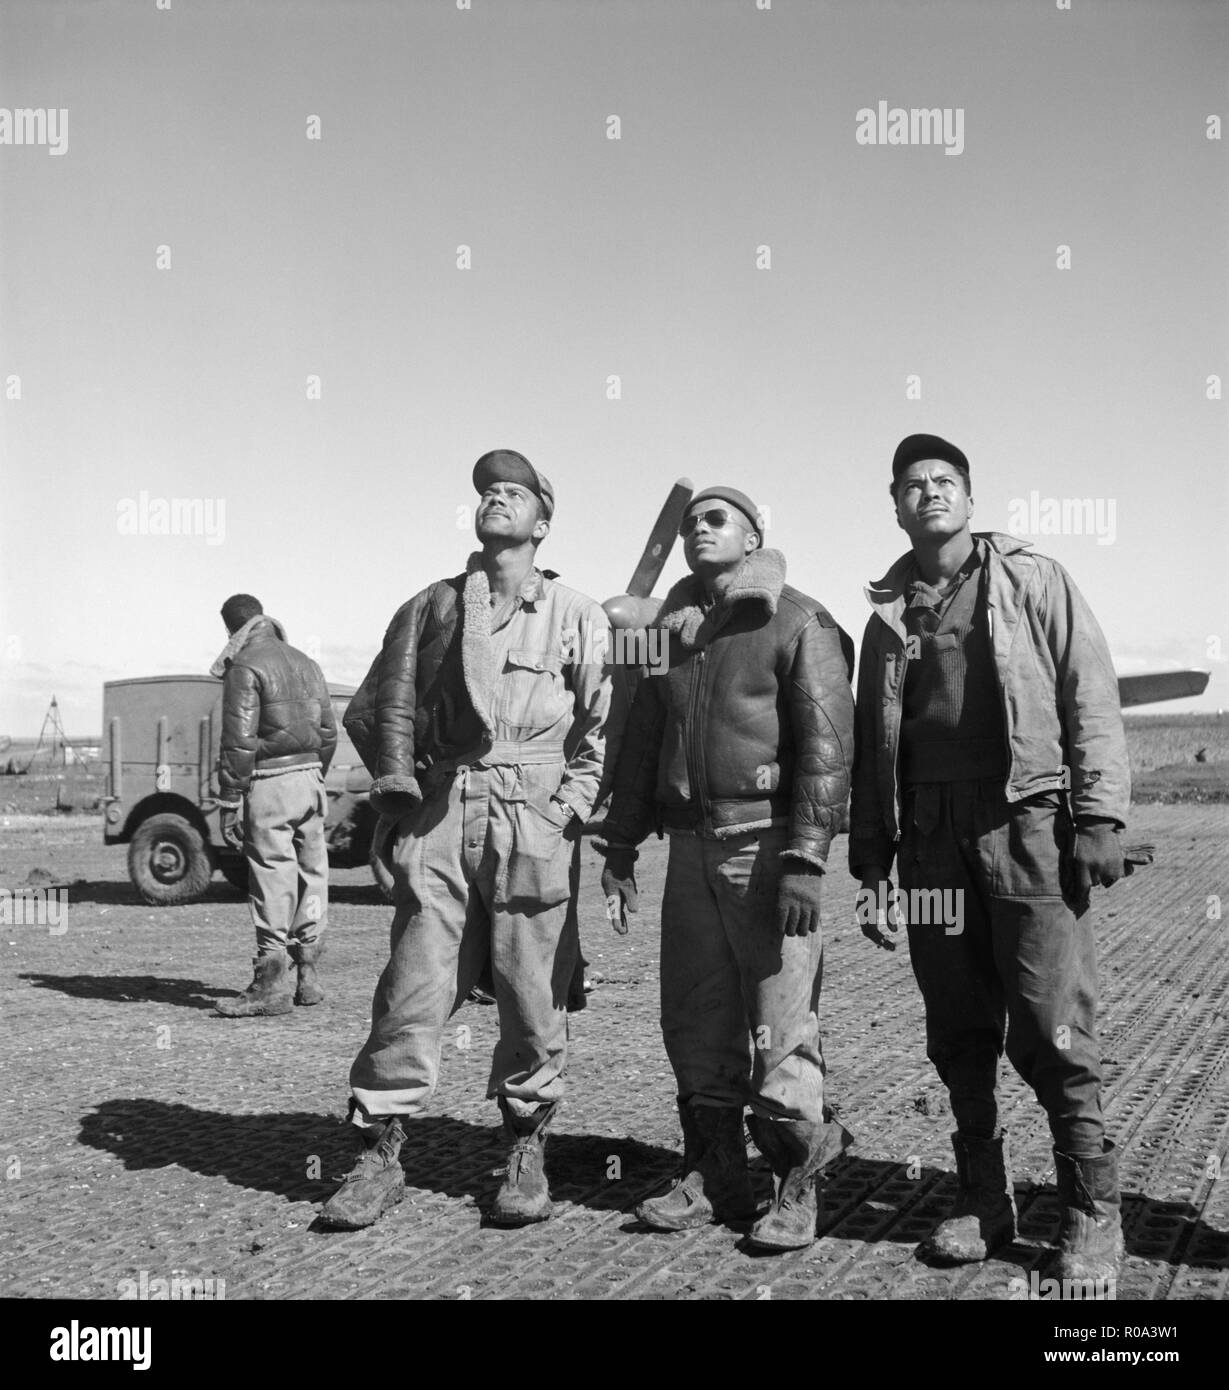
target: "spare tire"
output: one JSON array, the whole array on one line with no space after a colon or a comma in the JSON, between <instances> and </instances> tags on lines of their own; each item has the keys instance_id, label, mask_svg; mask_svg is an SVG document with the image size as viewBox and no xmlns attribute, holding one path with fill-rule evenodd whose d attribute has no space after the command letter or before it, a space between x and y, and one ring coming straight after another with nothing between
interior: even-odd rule
<instances>
[{"instance_id":1,"label":"spare tire","mask_svg":"<svg viewBox=\"0 0 1229 1390\"><path fill-rule=\"evenodd\" d=\"M151 905L176 905L200 896L207 890L214 869L211 852L200 832L182 816L168 813L151 816L138 827L129 845L128 858L129 875L143 901Z\"/></svg>"}]
</instances>

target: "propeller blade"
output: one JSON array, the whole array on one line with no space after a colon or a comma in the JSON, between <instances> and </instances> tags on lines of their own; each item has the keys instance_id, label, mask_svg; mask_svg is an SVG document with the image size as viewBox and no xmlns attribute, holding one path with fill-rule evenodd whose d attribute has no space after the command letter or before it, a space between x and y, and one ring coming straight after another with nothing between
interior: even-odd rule
<instances>
[{"instance_id":1,"label":"propeller blade","mask_svg":"<svg viewBox=\"0 0 1229 1390\"><path fill-rule=\"evenodd\" d=\"M666 563L678 533L678 529L694 490L690 479L680 478L674 485L651 531L647 545L627 587L627 593L636 598L648 598Z\"/></svg>"}]
</instances>

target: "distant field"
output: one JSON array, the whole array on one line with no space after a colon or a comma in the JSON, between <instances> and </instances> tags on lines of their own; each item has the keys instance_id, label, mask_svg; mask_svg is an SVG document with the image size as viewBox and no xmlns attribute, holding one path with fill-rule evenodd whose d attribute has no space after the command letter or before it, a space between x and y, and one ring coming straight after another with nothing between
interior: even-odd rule
<instances>
[{"instance_id":1,"label":"distant field","mask_svg":"<svg viewBox=\"0 0 1229 1390\"><path fill-rule=\"evenodd\" d=\"M1133 801L1142 802L1229 802L1229 716L1208 714L1164 715L1128 715L1124 716L1133 781Z\"/></svg>"},{"instance_id":2,"label":"distant field","mask_svg":"<svg viewBox=\"0 0 1229 1390\"><path fill-rule=\"evenodd\" d=\"M1229 763L1229 715L1203 714L1168 715L1139 715L1128 712L1124 717L1133 771L1143 773L1162 766L1195 762L1195 754L1203 748L1206 763Z\"/></svg>"},{"instance_id":3,"label":"distant field","mask_svg":"<svg viewBox=\"0 0 1229 1390\"><path fill-rule=\"evenodd\" d=\"M1133 781L1133 800L1140 802L1229 802L1229 715L1128 715L1124 717ZM105 767L100 761L52 769L40 764L23 776L0 775L0 814L95 812L104 789ZM24 766L34 749L35 740L16 740L0 757L0 770L12 761Z\"/></svg>"},{"instance_id":4,"label":"distant field","mask_svg":"<svg viewBox=\"0 0 1229 1390\"><path fill-rule=\"evenodd\" d=\"M105 790L105 771L100 763L83 767L71 767L50 772L32 772L23 776L0 775L0 814L50 814L74 812L96 814L99 799Z\"/></svg>"}]
</instances>

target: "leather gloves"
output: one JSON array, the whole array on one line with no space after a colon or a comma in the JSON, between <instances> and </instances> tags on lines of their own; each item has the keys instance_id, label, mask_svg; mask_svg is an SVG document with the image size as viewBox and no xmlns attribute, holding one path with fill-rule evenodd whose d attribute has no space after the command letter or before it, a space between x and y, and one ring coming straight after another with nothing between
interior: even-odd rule
<instances>
[{"instance_id":1,"label":"leather gloves","mask_svg":"<svg viewBox=\"0 0 1229 1390\"><path fill-rule=\"evenodd\" d=\"M1106 821L1094 821L1077 826L1076 841L1066 876L1068 880L1063 886L1077 903L1087 902L1092 886L1110 886L1124 875L1124 859L1116 824Z\"/></svg>"},{"instance_id":2,"label":"leather gloves","mask_svg":"<svg viewBox=\"0 0 1229 1390\"><path fill-rule=\"evenodd\" d=\"M607 914L616 933L625 935L628 930L627 915L638 913L638 891L635 879L634 865L639 853L632 847L612 847L605 850L605 865L601 877L601 886L606 902Z\"/></svg>"},{"instance_id":3,"label":"leather gloves","mask_svg":"<svg viewBox=\"0 0 1229 1390\"><path fill-rule=\"evenodd\" d=\"M896 934L903 925L895 899L895 891L886 870L872 866L863 870L861 886L855 900L855 915L863 935L877 947L890 951L896 951L896 942L884 932ZM886 910L880 914L881 904Z\"/></svg>"},{"instance_id":4,"label":"leather gloves","mask_svg":"<svg viewBox=\"0 0 1229 1390\"><path fill-rule=\"evenodd\" d=\"M786 936L800 936L818 931L820 924L820 907L823 872L818 867L791 864L782 875L778 892L777 927Z\"/></svg>"},{"instance_id":5,"label":"leather gloves","mask_svg":"<svg viewBox=\"0 0 1229 1390\"><path fill-rule=\"evenodd\" d=\"M244 847L245 827L242 804L235 806L222 805L220 809L220 832L223 840L234 849L242 851Z\"/></svg>"}]
</instances>

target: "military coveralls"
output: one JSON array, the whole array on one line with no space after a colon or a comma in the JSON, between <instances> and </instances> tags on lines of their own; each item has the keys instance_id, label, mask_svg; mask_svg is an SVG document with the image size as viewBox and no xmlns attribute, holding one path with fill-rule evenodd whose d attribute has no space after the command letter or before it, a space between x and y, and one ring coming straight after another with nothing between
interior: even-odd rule
<instances>
[{"instance_id":1,"label":"military coveralls","mask_svg":"<svg viewBox=\"0 0 1229 1390\"><path fill-rule=\"evenodd\" d=\"M390 830L386 860L395 884L390 957L375 990L370 1036L350 1070L356 1119L422 1113L436 1087L447 1020L466 998L489 959L500 1023L486 1094L504 1097L511 1111L524 1116L563 1096L567 1030L567 994L579 943L565 930L574 835L593 808L601 778L610 690L608 623L597 603L535 571L511 606L493 616L490 638L492 683L487 714L494 736L468 752L434 762L420 778L424 801Z\"/></svg>"}]
</instances>

